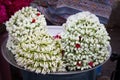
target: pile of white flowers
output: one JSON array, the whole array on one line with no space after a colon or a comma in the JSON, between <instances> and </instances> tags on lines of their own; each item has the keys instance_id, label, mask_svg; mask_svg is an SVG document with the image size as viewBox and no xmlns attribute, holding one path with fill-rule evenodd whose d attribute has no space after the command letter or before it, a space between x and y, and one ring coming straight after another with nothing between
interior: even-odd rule
<instances>
[{"instance_id":1,"label":"pile of white flowers","mask_svg":"<svg viewBox=\"0 0 120 80\"><path fill-rule=\"evenodd\" d=\"M22 67L31 71L33 71L37 73L41 73L45 74L47 73L63 71L63 63L62 58L60 53L61 51L61 43L59 39L55 39L49 35L47 33L46 25L46 21L44 17L41 13L37 11L37 9L30 7L27 7L23 8L14 14L6 23L7 30L9 34L8 40L7 43L7 47L14 55L16 61L18 65Z\"/></svg>"},{"instance_id":2,"label":"pile of white flowers","mask_svg":"<svg viewBox=\"0 0 120 80\"><path fill-rule=\"evenodd\" d=\"M109 52L108 47L110 44L109 42L110 38L103 24L100 23L99 20L96 15L93 14L89 12L82 12L72 15L68 17L67 22L63 24L63 26L65 30L65 32L59 35L54 36L54 38L48 34L47 33L47 28L46 21L43 15L34 8L30 7L25 7L15 13L6 23L6 27L9 34L9 35L6 47L12 52L18 65L28 70L38 73L46 74L47 73L65 71L67 70L72 71L89 69L102 63L108 58Z\"/></svg>"},{"instance_id":3,"label":"pile of white flowers","mask_svg":"<svg viewBox=\"0 0 120 80\"><path fill-rule=\"evenodd\" d=\"M107 32L103 24L100 23L99 20L96 15L93 14L89 12L81 12L76 14L75 14L68 17L67 22L63 24L63 26L65 29L65 33L64 33L61 35L62 39L62 45L63 51L62 49L63 60L67 70L73 71L78 70L83 70L92 68L104 62L108 57L109 53L108 48L110 37L109 37Z\"/></svg>"}]
</instances>

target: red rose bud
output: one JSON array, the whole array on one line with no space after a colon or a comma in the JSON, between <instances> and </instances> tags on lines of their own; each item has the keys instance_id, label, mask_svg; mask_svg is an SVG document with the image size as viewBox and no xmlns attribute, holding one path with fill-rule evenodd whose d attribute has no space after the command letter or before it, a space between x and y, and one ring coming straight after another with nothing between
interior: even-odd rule
<instances>
[{"instance_id":1,"label":"red rose bud","mask_svg":"<svg viewBox=\"0 0 120 80\"><path fill-rule=\"evenodd\" d=\"M81 47L80 44L76 43L78 44L75 44L76 49L77 48L80 48Z\"/></svg>"},{"instance_id":2,"label":"red rose bud","mask_svg":"<svg viewBox=\"0 0 120 80\"><path fill-rule=\"evenodd\" d=\"M61 36L59 35L54 36L55 39L61 39Z\"/></svg>"},{"instance_id":3,"label":"red rose bud","mask_svg":"<svg viewBox=\"0 0 120 80\"><path fill-rule=\"evenodd\" d=\"M32 19L32 23L35 23L37 21L34 19Z\"/></svg>"},{"instance_id":4,"label":"red rose bud","mask_svg":"<svg viewBox=\"0 0 120 80\"><path fill-rule=\"evenodd\" d=\"M37 13L37 16L40 16L40 13Z\"/></svg>"},{"instance_id":5,"label":"red rose bud","mask_svg":"<svg viewBox=\"0 0 120 80\"><path fill-rule=\"evenodd\" d=\"M77 64L75 65L80 66L82 65L80 61L77 61Z\"/></svg>"},{"instance_id":6,"label":"red rose bud","mask_svg":"<svg viewBox=\"0 0 120 80\"><path fill-rule=\"evenodd\" d=\"M87 64L90 65L92 68L93 66L93 62L92 61Z\"/></svg>"}]
</instances>

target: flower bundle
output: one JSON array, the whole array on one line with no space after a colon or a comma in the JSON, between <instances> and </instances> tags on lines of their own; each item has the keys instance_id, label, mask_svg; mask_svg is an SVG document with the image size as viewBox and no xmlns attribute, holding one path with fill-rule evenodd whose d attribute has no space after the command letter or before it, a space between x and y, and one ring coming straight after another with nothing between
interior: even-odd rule
<instances>
[{"instance_id":1,"label":"flower bundle","mask_svg":"<svg viewBox=\"0 0 120 80\"><path fill-rule=\"evenodd\" d=\"M57 35L53 37L48 34L47 35L46 21L43 15L35 9L31 7L25 7L18 11L6 22L7 30L9 34L9 37L7 43L7 48L14 54L17 64L24 68L37 73L42 73L44 74L53 72L68 71L72 71L89 69L102 63L108 58L109 52L108 47L110 44L109 42L110 38L103 24L100 23L98 17L93 14L89 12L81 12L76 14L69 17L68 16L67 22L63 24L63 26L65 30L65 32Z\"/></svg>"},{"instance_id":2,"label":"flower bundle","mask_svg":"<svg viewBox=\"0 0 120 80\"><path fill-rule=\"evenodd\" d=\"M98 65L104 62L107 58L109 54L108 48L110 37L109 37L107 32L103 24L100 23L98 17L93 14L89 12L82 12L78 13L69 17L68 17L67 21L63 26L65 29L65 33L63 33L61 37L62 37L62 45L63 51L62 49L63 60L67 70L74 71L79 70L83 70L93 68L93 67Z\"/></svg>"},{"instance_id":3,"label":"flower bundle","mask_svg":"<svg viewBox=\"0 0 120 80\"><path fill-rule=\"evenodd\" d=\"M35 9L31 7L26 7L24 8L23 8L14 14L15 15L11 17L9 21L6 22L7 30L9 33L9 37L7 43L7 48L14 54L17 64L24 68L37 73L42 73L44 74L52 72L57 72L62 71L63 63L60 52L61 51L61 47L60 40L54 38L47 34L46 23L44 16L39 12Z\"/></svg>"}]
</instances>

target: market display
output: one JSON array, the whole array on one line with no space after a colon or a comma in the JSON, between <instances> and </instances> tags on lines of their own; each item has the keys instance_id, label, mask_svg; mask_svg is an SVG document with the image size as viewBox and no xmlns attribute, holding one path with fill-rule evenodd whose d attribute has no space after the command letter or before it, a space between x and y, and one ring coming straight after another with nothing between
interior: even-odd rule
<instances>
[{"instance_id":1,"label":"market display","mask_svg":"<svg viewBox=\"0 0 120 80\"><path fill-rule=\"evenodd\" d=\"M9 34L8 40L7 42L7 46L6 46L14 55L16 61L18 65L22 67L31 71L33 71L37 73L41 73L44 74L54 72L59 72L64 70L62 62L63 64L62 58L60 53L61 49L61 44L60 40L54 38L48 34L47 35L46 21L43 15L35 9L31 7L26 7L21 10L20 10L13 15L7 23L6 21L7 30Z\"/></svg>"},{"instance_id":2,"label":"market display","mask_svg":"<svg viewBox=\"0 0 120 80\"><path fill-rule=\"evenodd\" d=\"M66 66L66 69L72 71L80 70L84 70L87 69L92 68L104 62L108 57L109 53L108 46L110 45L109 41L110 39L104 25L100 23L98 17L95 15L91 13L86 11L87 12L82 12L72 15L69 18L68 16L67 22L63 24L63 26L65 29L65 33L63 33L61 37L62 37L62 48L63 48L62 52L63 56L63 60Z\"/></svg>"},{"instance_id":3,"label":"market display","mask_svg":"<svg viewBox=\"0 0 120 80\"><path fill-rule=\"evenodd\" d=\"M104 25L100 23L98 17L95 15L89 12L80 12L76 14L72 15L68 17L66 22L61 26L64 28L64 32L61 33L54 36L49 35L48 32L46 21L43 15L34 8L30 7L25 7L15 13L6 23L6 28L8 32L8 39L6 47L9 49L14 56L15 60L18 65L22 67L26 70L29 70L38 73L47 74L47 73L76 71L80 71L90 69L101 64L108 59L110 52L108 48L110 44L110 38L108 34Z\"/></svg>"}]
</instances>

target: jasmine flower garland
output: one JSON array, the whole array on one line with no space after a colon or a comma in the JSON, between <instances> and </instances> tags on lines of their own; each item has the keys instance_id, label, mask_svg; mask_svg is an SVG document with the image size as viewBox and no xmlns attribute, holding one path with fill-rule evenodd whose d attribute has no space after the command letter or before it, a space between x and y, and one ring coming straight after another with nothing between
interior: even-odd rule
<instances>
[{"instance_id":1,"label":"jasmine flower garland","mask_svg":"<svg viewBox=\"0 0 120 80\"><path fill-rule=\"evenodd\" d=\"M73 71L78 70L83 70L91 68L100 64L104 62L107 58L109 54L108 48L110 37L109 37L107 32L103 24L100 23L98 17L93 14L89 12L81 12L74 15L70 15L72 16L68 17L67 22L63 24L63 26L65 29L65 33L64 33L61 35L62 39L62 49L63 60L67 70Z\"/></svg>"},{"instance_id":2,"label":"jasmine flower garland","mask_svg":"<svg viewBox=\"0 0 120 80\"><path fill-rule=\"evenodd\" d=\"M20 10L13 15L7 23L6 21L7 30L9 33L9 37L7 42L7 46L6 46L14 55L16 61L18 65L24 68L34 72L39 73L45 74L47 73L63 71L64 70L63 65L63 63L60 52L61 50L61 44L60 39L55 39L48 34L47 35L46 22L44 16L39 12L35 9L31 7L24 7L26 8L22 8L22 10Z\"/></svg>"},{"instance_id":3,"label":"jasmine flower garland","mask_svg":"<svg viewBox=\"0 0 120 80\"><path fill-rule=\"evenodd\" d=\"M7 30L11 36L15 36L13 37L19 41L22 41L20 40L24 38L23 37L31 35L34 33L34 34L38 34L39 32L44 33L46 32L46 22L44 16L45 15L43 15L35 9L31 7L24 7L26 8L21 8L23 9L18 11L9 19L10 20L6 22Z\"/></svg>"}]
</instances>

